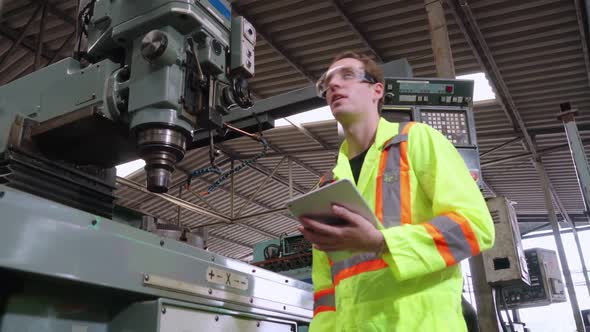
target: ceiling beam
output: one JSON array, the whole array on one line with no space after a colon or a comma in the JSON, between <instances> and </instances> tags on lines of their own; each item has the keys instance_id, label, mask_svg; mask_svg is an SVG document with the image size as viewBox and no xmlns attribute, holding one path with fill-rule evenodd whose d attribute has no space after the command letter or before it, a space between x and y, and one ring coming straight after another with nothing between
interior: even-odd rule
<instances>
[{"instance_id":1,"label":"ceiling beam","mask_svg":"<svg viewBox=\"0 0 590 332\"><path fill-rule=\"evenodd\" d=\"M563 125L560 123L553 125L542 128L532 129L527 130L530 136L536 137L545 135L564 134L565 136L565 131ZM509 139L511 138L522 137L522 133L509 130L504 131L497 131L485 133L478 133L478 139L482 138L486 139L488 138L492 139L503 138ZM586 121L583 122L578 124L578 129L581 133L581 131L590 131L590 123Z\"/></svg>"},{"instance_id":2,"label":"ceiling beam","mask_svg":"<svg viewBox=\"0 0 590 332\"><path fill-rule=\"evenodd\" d=\"M342 0L328 0L336 10L339 15L353 32L360 40L365 46L374 55L375 59L382 63L385 62L384 61L377 49L374 45L369 39L367 34L361 31L358 27L352 20L350 16L345 8L342 3Z\"/></svg>"},{"instance_id":3,"label":"ceiling beam","mask_svg":"<svg viewBox=\"0 0 590 332\"><path fill-rule=\"evenodd\" d=\"M511 139L499 145L494 147L491 149L480 154L479 157L482 158L487 155L489 155L502 149L516 142L521 140L520 136L515 138Z\"/></svg>"},{"instance_id":4,"label":"ceiling beam","mask_svg":"<svg viewBox=\"0 0 590 332\"><path fill-rule=\"evenodd\" d=\"M47 0L42 4L43 8L40 21L39 30L37 37L37 43L35 56L33 68L33 72L41 67L41 53L43 49L44 36L45 32L47 13L48 5Z\"/></svg>"},{"instance_id":5,"label":"ceiling beam","mask_svg":"<svg viewBox=\"0 0 590 332\"><path fill-rule=\"evenodd\" d=\"M225 242L238 245L242 247L249 248L247 249L252 250L252 245L250 245L244 242L233 240L221 235L217 235L211 234L209 236Z\"/></svg>"},{"instance_id":6,"label":"ceiling beam","mask_svg":"<svg viewBox=\"0 0 590 332\"><path fill-rule=\"evenodd\" d=\"M159 197L188 211L194 213L211 217L228 225L238 225L265 236L272 238L278 237L280 234L275 234L259 229L259 228L241 223L234 223L232 219L218 211L205 209L189 201L183 200L172 195L168 194L161 194L149 192L145 187L125 178L117 177L117 182L125 186L142 192L151 195ZM200 226L205 226L203 225L195 225L195 227Z\"/></svg>"},{"instance_id":7,"label":"ceiling beam","mask_svg":"<svg viewBox=\"0 0 590 332\"><path fill-rule=\"evenodd\" d=\"M485 72L490 81L492 88L497 96L497 100L512 126L517 130L518 118L520 116L506 85L484 37L480 30L468 4L463 0L447 0L448 6L459 28L471 49L475 58L480 66ZM532 139L526 144L532 147Z\"/></svg>"},{"instance_id":8,"label":"ceiling beam","mask_svg":"<svg viewBox=\"0 0 590 332\"><path fill-rule=\"evenodd\" d=\"M124 205L119 205L128 209L139 212L140 214L153 217L167 224L176 224L176 221L172 221L157 214L152 213L142 210L134 208ZM239 241L232 240L222 236L211 234L206 235L210 238L216 239L233 244L236 244L247 248L252 249L252 247L246 243ZM188 227L192 231L194 229L189 226L187 226L185 222L181 220L181 225ZM196 228L198 227L193 227Z\"/></svg>"},{"instance_id":9,"label":"ceiling beam","mask_svg":"<svg viewBox=\"0 0 590 332\"><path fill-rule=\"evenodd\" d=\"M128 203L132 206L148 205L149 204L157 198L155 197L151 197L146 200L141 200L141 197L138 197L138 199ZM201 177L196 177L192 179L192 183L197 182L202 183L207 186L211 186L212 182L206 180ZM266 210L273 210L274 208L254 199L253 203ZM245 201L249 199L245 195L235 190L234 195L237 197ZM231 194L231 190L227 188L222 183L217 189L222 191L228 194ZM180 166L176 166L176 169L188 175L190 172ZM185 179L178 182L170 188L176 187L176 184L179 185L186 183L186 179ZM209 206L211 204L206 203L204 203Z\"/></svg>"},{"instance_id":10,"label":"ceiling beam","mask_svg":"<svg viewBox=\"0 0 590 332\"><path fill-rule=\"evenodd\" d=\"M56 17L60 18L60 19L69 24L75 27L76 25L76 19L59 9L53 4L48 4L48 9L49 13ZM32 0L35 2L41 4L45 2L45 0Z\"/></svg>"},{"instance_id":11,"label":"ceiling beam","mask_svg":"<svg viewBox=\"0 0 590 332\"><path fill-rule=\"evenodd\" d=\"M263 38L272 49L280 55L295 69L300 73L311 83L315 83L316 79L313 75L306 70L301 64L288 53L285 48L277 43L270 33L265 30L252 19L253 18L244 13L242 9L238 8L238 7L235 1L232 5L232 10L239 16L243 17L255 28L258 35Z\"/></svg>"},{"instance_id":12,"label":"ceiling beam","mask_svg":"<svg viewBox=\"0 0 590 332\"><path fill-rule=\"evenodd\" d=\"M299 159L295 157L291 156L291 160L298 165L319 178L323 175L322 173L316 170ZM267 143L268 147L278 153L284 155L289 154L278 147L272 144L267 137ZM228 152L229 156L235 156L240 155L220 144L215 145L220 148L220 150ZM277 177L272 177L275 178Z\"/></svg>"},{"instance_id":13,"label":"ceiling beam","mask_svg":"<svg viewBox=\"0 0 590 332\"><path fill-rule=\"evenodd\" d=\"M291 157L291 160L298 165L319 178L323 175L322 173L316 170L302 161L296 157ZM271 149L279 153L286 154L286 152L279 148L280 147L274 146L267 138L268 145Z\"/></svg>"},{"instance_id":14,"label":"ceiling beam","mask_svg":"<svg viewBox=\"0 0 590 332\"><path fill-rule=\"evenodd\" d=\"M238 225L241 227L245 228L262 235L271 238L277 238L280 234L271 233L254 226L248 225L244 221L236 222L232 219L231 223L227 223L226 226L234 225ZM203 202L213 211L217 213L222 214L223 213L214 207L204 198L201 196L199 200ZM269 207L256 200L251 200L254 204L259 206L268 210L273 210ZM180 171L188 175L190 172L180 166L175 167ZM209 186L211 183L201 178L194 178L193 181L197 180L205 183ZM234 190L234 195L235 195L244 200L248 199L242 194L237 194ZM222 186L220 186L217 188L226 191L228 190ZM200 197L194 191L189 191L195 196ZM204 225L197 225L202 227ZM229 192L231 195L231 190Z\"/></svg>"},{"instance_id":15,"label":"ceiling beam","mask_svg":"<svg viewBox=\"0 0 590 332\"><path fill-rule=\"evenodd\" d=\"M249 225L244 222L233 219L231 224L219 224L227 226L233 225L237 225L240 227L248 229L252 231L270 238L276 238L278 234L271 233L254 226ZM221 213L220 210L214 207L206 200L197 193L189 189L189 191L193 196L197 197L200 201L205 203L213 212ZM202 227L206 225L198 225L198 227Z\"/></svg>"},{"instance_id":16,"label":"ceiling beam","mask_svg":"<svg viewBox=\"0 0 590 332\"><path fill-rule=\"evenodd\" d=\"M245 159L249 159L252 157L245 158L241 158L240 155L230 148L221 144L217 144L216 147L227 156L232 158ZM251 164L249 167L253 169L266 176L269 176L272 172L272 171L258 163ZM288 187L289 185L289 181L280 175L274 174L271 178L276 181ZM294 189L301 193L305 193L309 190L293 182Z\"/></svg>"},{"instance_id":17,"label":"ceiling beam","mask_svg":"<svg viewBox=\"0 0 590 332\"><path fill-rule=\"evenodd\" d=\"M299 123L295 122L292 121L287 118L285 118L285 120L298 130L301 133L307 137L314 141L320 145L326 150L333 150L337 148L335 148L330 146L320 138L316 135L312 133L306 128Z\"/></svg>"},{"instance_id":18,"label":"ceiling beam","mask_svg":"<svg viewBox=\"0 0 590 332\"><path fill-rule=\"evenodd\" d=\"M291 157L305 155L309 156L310 155L324 154L329 153L334 154L339 151L339 147L332 147L330 148L323 148L311 149L293 152L271 152L266 154L264 158L282 157L286 156L287 157ZM233 156L238 159L250 159L255 155L249 155L237 154Z\"/></svg>"},{"instance_id":19,"label":"ceiling beam","mask_svg":"<svg viewBox=\"0 0 590 332\"><path fill-rule=\"evenodd\" d=\"M23 28L19 31L17 38L13 42L10 48L5 52L3 56L0 60L0 68L12 54L20 45L23 41L26 36L27 32L29 28L36 18L39 12L43 9L43 5L39 4L26 23ZM33 47L35 55L37 52L37 48Z\"/></svg>"},{"instance_id":20,"label":"ceiling beam","mask_svg":"<svg viewBox=\"0 0 590 332\"><path fill-rule=\"evenodd\" d=\"M522 236L522 239L529 239L541 237L550 236L553 234L551 233L542 233L538 234L533 234L525 236ZM575 230L578 232L590 230L590 226L576 226ZM570 228L562 228L560 231L561 234L565 234L572 233L574 229Z\"/></svg>"},{"instance_id":21,"label":"ceiling beam","mask_svg":"<svg viewBox=\"0 0 590 332\"><path fill-rule=\"evenodd\" d=\"M524 152L526 153L517 154L488 161L481 161L481 168L485 167L503 163L507 162L511 162L520 160L524 160L532 158L532 153L528 152ZM569 143L556 145L543 149L537 151L537 155L541 156L558 151L562 150L569 149ZM581 144L590 144L590 139L583 139Z\"/></svg>"},{"instance_id":22,"label":"ceiling beam","mask_svg":"<svg viewBox=\"0 0 590 332\"><path fill-rule=\"evenodd\" d=\"M27 11L32 7L30 3L26 3L26 4L22 6L2 14L0 17L0 23L1 23L13 17L23 13Z\"/></svg>"},{"instance_id":23,"label":"ceiling beam","mask_svg":"<svg viewBox=\"0 0 590 332\"><path fill-rule=\"evenodd\" d=\"M16 31L4 24L0 23L0 34L11 40L15 43L19 38L20 34ZM35 54L36 50L34 43L30 39L25 37L20 43L25 49L29 51L33 54ZM52 59L55 55L55 53L48 50L44 49L41 54L47 59Z\"/></svg>"},{"instance_id":24,"label":"ceiling beam","mask_svg":"<svg viewBox=\"0 0 590 332\"><path fill-rule=\"evenodd\" d=\"M70 44L73 38L74 38L76 34L74 31L73 33L69 35L59 48L55 51L55 55L51 58L47 64L48 65L52 64L54 62L58 59L60 55L68 44Z\"/></svg>"}]
</instances>

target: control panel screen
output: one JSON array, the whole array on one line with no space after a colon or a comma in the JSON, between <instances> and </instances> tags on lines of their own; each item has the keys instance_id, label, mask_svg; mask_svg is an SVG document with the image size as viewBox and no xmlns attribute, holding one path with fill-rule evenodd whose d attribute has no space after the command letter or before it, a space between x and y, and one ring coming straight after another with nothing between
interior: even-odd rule
<instances>
[{"instance_id":1,"label":"control panel screen","mask_svg":"<svg viewBox=\"0 0 590 332\"><path fill-rule=\"evenodd\" d=\"M461 111L431 110L421 110L421 121L427 124L441 132L445 136L456 146L467 145L471 145L467 120L465 112Z\"/></svg>"},{"instance_id":2,"label":"control panel screen","mask_svg":"<svg viewBox=\"0 0 590 332\"><path fill-rule=\"evenodd\" d=\"M452 94L454 91L454 84L450 83L446 84L435 83L431 83L427 81L399 81L399 92L403 94Z\"/></svg>"},{"instance_id":3,"label":"control panel screen","mask_svg":"<svg viewBox=\"0 0 590 332\"><path fill-rule=\"evenodd\" d=\"M420 105L443 106L454 106L471 107L473 98L473 81L467 80L431 79L425 78L385 78L385 88L384 105L388 105L392 106L399 105Z\"/></svg>"}]
</instances>

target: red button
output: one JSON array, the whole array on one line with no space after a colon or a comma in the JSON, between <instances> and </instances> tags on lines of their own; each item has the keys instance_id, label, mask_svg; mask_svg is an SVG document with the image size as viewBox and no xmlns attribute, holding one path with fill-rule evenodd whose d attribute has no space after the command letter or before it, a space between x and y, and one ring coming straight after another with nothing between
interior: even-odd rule
<instances>
[{"instance_id":1,"label":"red button","mask_svg":"<svg viewBox=\"0 0 590 332\"><path fill-rule=\"evenodd\" d=\"M452 93L453 91L453 86L446 86L446 89L447 93Z\"/></svg>"}]
</instances>

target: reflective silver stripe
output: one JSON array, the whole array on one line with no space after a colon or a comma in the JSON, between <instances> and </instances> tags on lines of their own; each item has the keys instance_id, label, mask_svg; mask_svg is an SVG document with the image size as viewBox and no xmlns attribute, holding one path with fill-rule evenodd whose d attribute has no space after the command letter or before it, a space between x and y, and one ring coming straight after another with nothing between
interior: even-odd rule
<instances>
[{"instance_id":1,"label":"reflective silver stripe","mask_svg":"<svg viewBox=\"0 0 590 332\"><path fill-rule=\"evenodd\" d=\"M469 243L459 224L447 216L438 216L431 221L431 224L437 228L444 238L452 255L457 263L464 259L472 256L471 248Z\"/></svg>"},{"instance_id":2,"label":"reflective silver stripe","mask_svg":"<svg viewBox=\"0 0 590 332\"><path fill-rule=\"evenodd\" d=\"M321 296L314 303L314 311L320 307L322 306L326 306L335 307L335 297L333 293L332 293Z\"/></svg>"},{"instance_id":3,"label":"reflective silver stripe","mask_svg":"<svg viewBox=\"0 0 590 332\"><path fill-rule=\"evenodd\" d=\"M382 176L382 206L383 226L387 228L401 225L401 193L400 170L400 143L407 141L408 135L402 135L403 130L408 123L400 123L398 131L398 135L392 138L385 148L389 149L386 167Z\"/></svg>"},{"instance_id":4,"label":"reflective silver stripe","mask_svg":"<svg viewBox=\"0 0 590 332\"><path fill-rule=\"evenodd\" d=\"M394 137L385 145L385 149L395 144L399 144L408 140L408 135L406 134L399 134Z\"/></svg>"},{"instance_id":5,"label":"reflective silver stripe","mask_svg":"<svg viewBox=\"0 0 590 332\"><path fill-rule=\"evenodd\" d=\"M382 184L382 191L381 195L382 203L382 210L383 224L385 228L397 226L401 225L401 193L400 170L400 150L399 145L392 145L389 149L386 166L381 178Z\"/></svg>"},{"instance_id":6,"label":"reflective silver stripe","mask_svg":"<svg viewBox=\"0 0 590 332\"><path fill-rule=\"evenodd\" d=\"M334 280L337 275L341 272L347 269L364 262L376 259L379 257L374 253L365 253L357 255L342 261L336 262L335 261L332 267L332 279Z\"/></svg>"}]
</instances>

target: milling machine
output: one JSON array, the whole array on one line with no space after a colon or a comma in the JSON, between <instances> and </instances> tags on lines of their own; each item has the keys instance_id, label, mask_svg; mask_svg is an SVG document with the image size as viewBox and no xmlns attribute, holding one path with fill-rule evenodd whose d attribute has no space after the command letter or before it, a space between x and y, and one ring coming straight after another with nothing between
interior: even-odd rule
<instances>
[{"instance_id":1,"label":"milling machine","mask_svg":"<svg viewBox=\"0 0 590 332\"><path fill-rule=\"evenodd\" d=\"M155 331L298 331L310 321L312 314L312 289L308 284L233 260L114 221L115 165L139 158L146 160L147 190L157 193L166 193L175 166L188 150L212 143L214 139L228 138L226 116L236 109L244 115L232 117L231 127L264 129L269 123L263 114L251 115L252 102L246 79L254 75L255 28L242 17L232 17L229 3L224 0L162 0L136 1L90 0L79 13L80 29L87 39L87 47L78 50L75 58L68 58L0 87L0 268L4 280L0 291L0 332L29 330L86 332Z\"/></svg>"}]
</instances>

